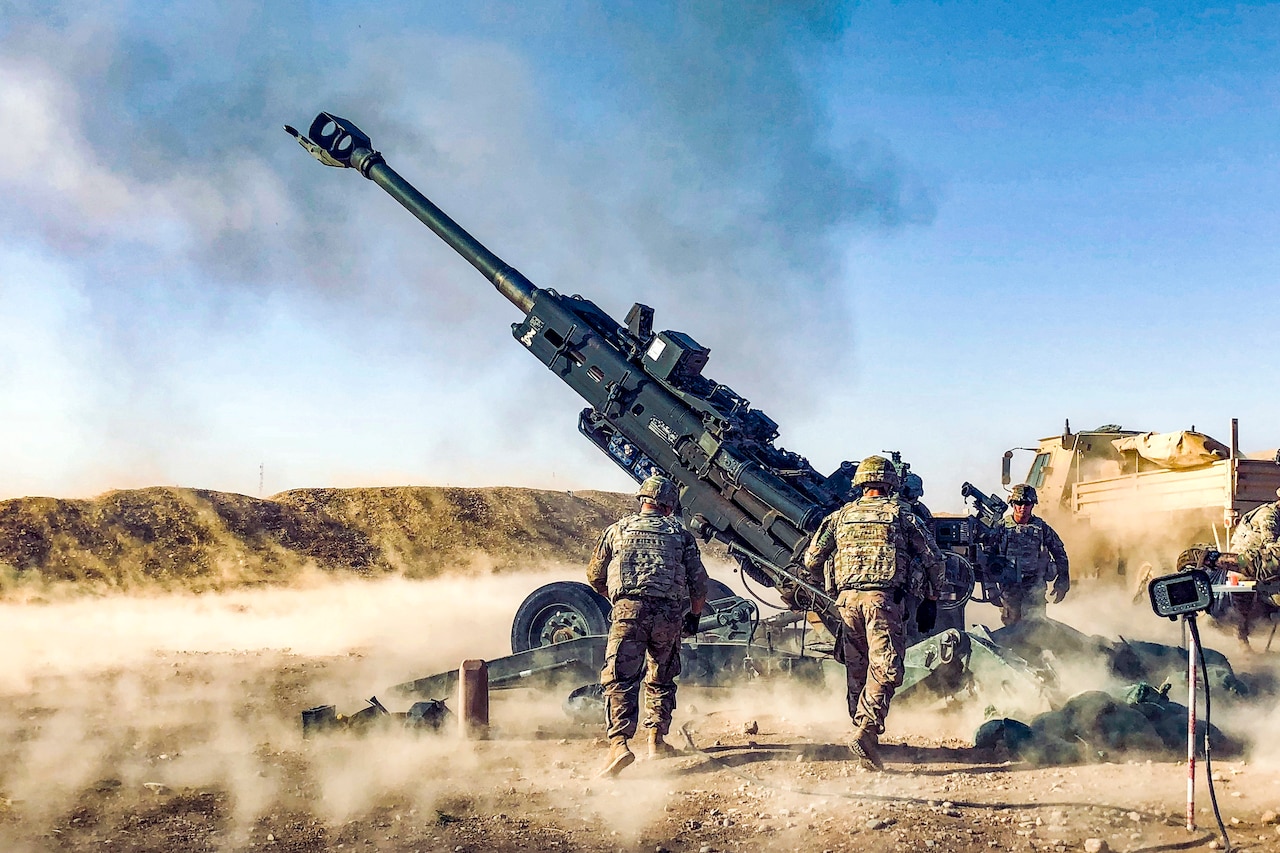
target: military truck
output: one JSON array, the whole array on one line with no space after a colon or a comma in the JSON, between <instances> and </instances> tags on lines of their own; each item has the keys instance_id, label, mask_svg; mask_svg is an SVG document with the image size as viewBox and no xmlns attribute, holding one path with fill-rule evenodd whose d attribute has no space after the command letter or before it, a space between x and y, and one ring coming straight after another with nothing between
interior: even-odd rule
<instances>
[{"instance_id":1,"label":"military truck","mask_svg":"<svg viewBox=\"0 0 1280 853\"><path fill-rule=\"evenodd\" d=\"M1035 452L1023 481L1035 487L1039 494L1038 512L1061 534L1072 558L1073 573L1131 574L1144 563L1163 569L1181 549L1194 542L1212 543L1225 551L1232 531L1249 510L1275 499L1280 482L1280 453L1273 450L1245 455L1239 449L1237 420L1232 420L1229 446L1195 429L1162 433L1126 429L1112 424L1074 433L1067 420L1061 434L1040 439L1037 448L1015 448L1004 453L1002 483L1009 485L1016 450Z\"/></svg>"}]
</instances>

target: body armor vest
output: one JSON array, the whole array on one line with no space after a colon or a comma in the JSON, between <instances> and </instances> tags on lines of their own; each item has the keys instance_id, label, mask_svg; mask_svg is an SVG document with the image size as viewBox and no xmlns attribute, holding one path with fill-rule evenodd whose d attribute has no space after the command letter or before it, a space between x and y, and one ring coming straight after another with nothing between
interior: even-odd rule
<instances>
[{"instance_id":1,"label":"body armor vest","mask_svg":"<svg viewBox=\"0 0 1280 853\"><path fill-rule=\"evenodd\" d=\"M999 553L1007 560L1010 575L1019 579L1020 582L1047 580L1052 558L1046 546L1044 526L1041 519L1034 517L1026 524L1017 524L1010 519L1005 519Z\"/></svg>"},{"instance_id":2,"label":"body armor vest","mask_svg":"<svg viewBox=\"0 0 1280 853\"><path fill-rule=\"evenodd\" d=\"M685 532L677 518L653 513L640 513L623 518L615 526L614 555L608 570L608 583L611 599L623 595L643 596L666 599L688 599L688 581L684 562Z\"/></svg>"},{"instance_id":3,"label":"body armor vest","mask_svg":"<svg viewBox=\"0 0 1280 853\"><path fill-rule=\"evenodd\" d=\"M896 499L864 497L842 509L835 523L834 535L836 544L832 568L831 586L836 590L887 590L905 587L908 579L907 541L900 515L904 508Z\"/></svg>"}]
</instances>

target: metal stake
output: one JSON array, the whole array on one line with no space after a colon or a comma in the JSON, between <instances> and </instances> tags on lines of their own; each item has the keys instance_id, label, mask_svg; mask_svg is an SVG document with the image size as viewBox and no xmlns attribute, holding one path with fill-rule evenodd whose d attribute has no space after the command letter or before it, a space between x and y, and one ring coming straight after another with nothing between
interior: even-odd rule
<instances>
[{"instance_id":1,"label":"metal stake","mask_svg":"<svg viewBox=\"0 0 1280 853\"><path fill-rule=\"evenodd\" d=\"M458 705L461 736L465 739L482 739L487 736L489 724L489 685L487 663L480 659L468 659L463 661L459 669L458 686L459 692Z\"/></svg>"},{"instance_id":2,"label":"metal stake","mask_svg":"<svg viewBox=\"0 0 1280 853\"><path fill-rule=\"evenodd\" d=\"M1187 787L1186 830L1195 831L1195 766L1196 736L1196 710L1198 671L1197 662L1197 645L1194 632L1187 631L1188 664L1188 704L1187 755ZM1184 617L1184 622L1194 622L1196 615L1192 613Z\"/></svg>"}]
</instances>

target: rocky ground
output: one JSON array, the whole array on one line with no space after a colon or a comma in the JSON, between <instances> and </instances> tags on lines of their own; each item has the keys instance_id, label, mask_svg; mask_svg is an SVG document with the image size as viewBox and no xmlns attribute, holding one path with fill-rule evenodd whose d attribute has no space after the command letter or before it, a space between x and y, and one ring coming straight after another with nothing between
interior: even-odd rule
<instances>
[{"instance_id":1,"label":"rocky ground","mask_svg":"<svg viewBox=\"0 0 1280 853\"><path fill-rule=\"evenodd\" d=\"M479 741L393 729L302 738L298 714L308 706L332 702L349 714L389 684L455 666L462 657L502 655L511 613L525 593L551 576L488 576L459 580L320 582L304 588L0 605L9 645L0 673L0 849L16 851L625 850L629 851L832 850L1081 850L1104 843L1111 850L1210 849L1214 824L1202 776L1197 832L1182 828L1186 767L1168 758L1128 757L1069 767L1036 768L968 748L979 709L894 708L886 741L887 773L859 771L843 746L847 725L838 693L763 682L732 690L682 690L677 722L688 725L693 747L677 758L639 762L614 781L592 778L605 750L597 726L576 723L560 711L561 696L512 691L494 693L491 738ZM1218 798L1233 844L1242 849L1280 850L1274 811L1280 803L1280 752L1270 735L1278 722L1273 697L1266 704L1214 711L1253 742L1248 758L1215 764ZM1130 611L1127 636L1168 629L1141 609ZM1104 611L1085 589L1064 618L1085 618ZM1256 654L1237 666L1271 669L1272 656Z\"/></svg>"}]
</instances>

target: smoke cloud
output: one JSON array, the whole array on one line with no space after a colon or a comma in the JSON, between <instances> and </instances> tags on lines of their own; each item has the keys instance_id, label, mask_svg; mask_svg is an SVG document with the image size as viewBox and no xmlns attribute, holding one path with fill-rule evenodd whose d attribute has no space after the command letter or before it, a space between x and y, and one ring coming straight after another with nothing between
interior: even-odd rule
<instances>
[{"instance_id":1,"label":"smoke cloud","mask_svg":"<svg viewBox=\"0 0 1280 853\"><path fill-rule=\"evenodd\" d=\"M512 312L461 260L360 177L320 168L279 130L284 122L304 127L319 108L359 122L392 164L495 250L541 285L585 294L619 317L636 300L655 305L661 326L687 330L717 353L709 372L766 405L803 403L807 374L843 358L851 317L838 303L842 237L858 229L892 229L932 219L931 191L882 139L835 137L817 83L849 20L844 3L603 10L573 3L535 14L517 4L493 3L428 17L411 5L395 4L361 16L239 4L198 10L120 3L102 9L18 3L0 33L0 106L16 131L0 174L0 259L20 248L33 257L31 279L3 283L6 303L56 269L80 299L72 329L33 329L57 335L70 375L39 371L14 388L70 396L89 388L87 407L60 428L141 470L146 481L212 476L159 423L180 425L203 450L235 456L248 471L255 455L282 459L282 476L347 477L339 463L315 461L325 439L338 457L355 446L366 471L393 467L367 448L386 433L371 424L311 417L313 409L367 411L364 395L416 407L455 406L475 420L487 438L518 412L567 403L551 379L512 390L511 378L537 372L505 339ZM315 425L317 448L302 454L277 437L299 413ZM14 458L0 460L11 481L81 487ZM429 459L458 437L459 423L428 423ZM564 424L550 421L530 425L522 444L558 442ZM89 470L81 478L89 487L126 486L118 471ZM582 454L560 454L573 472L605 469ZM425 458L400 461L401 476L430 477ZM407 376L426 389L399 401L391 388ZM16 437L54 423L47 417L10 427ZM68 305L56 288L41 297L52 305ZM309 363L324 379L308 381L299 365ZM72 344L87 333L95 345L87 353Z\"/></svg>"}]
</instances>

